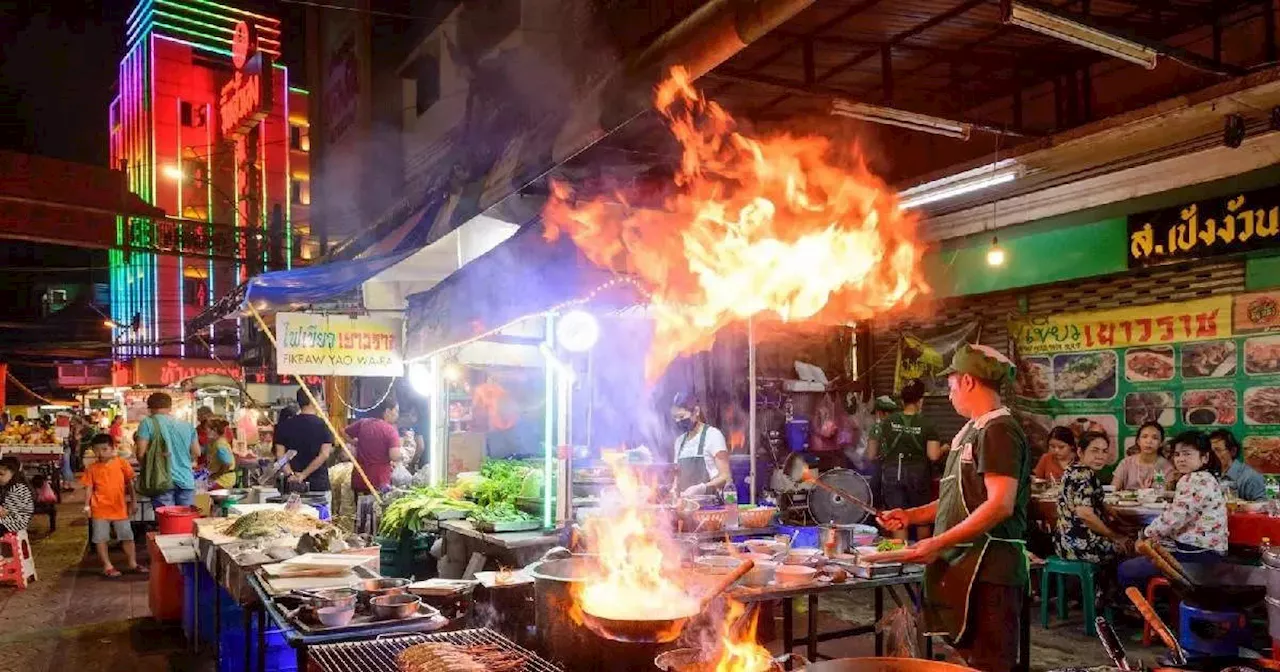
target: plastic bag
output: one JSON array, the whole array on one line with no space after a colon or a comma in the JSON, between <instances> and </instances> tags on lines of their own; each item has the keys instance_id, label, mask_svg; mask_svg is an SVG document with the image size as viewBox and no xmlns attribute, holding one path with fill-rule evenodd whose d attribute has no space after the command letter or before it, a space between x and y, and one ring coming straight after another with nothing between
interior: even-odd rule
<instances>
[{"instance_id":1,"label":"plastic bag","mask_svg":"<svg viewBox=\"0 0 1280 672\"><path fill-rule=\"evenodd\" d=\"M391 476L391 482L394 487L406 487L412 484L414 478L403 463L398 463L393 470Z\"/></svg>"},{"instance_id":2,"label":"plastic bag","mask_svg":"<svg viewBox=\"0 0 1280 672\"><path fill-rule=\"evenodd\" d=\"M893 609L876 624L877 633L884 635L885 643L885 655L890 657L913 658L921 658L919 629L915 613L911 610L904 606Z\"/></svg>"},{"instance_id":3,"label":"plastic bag","mask_svg":"<svg viewBox=\"0 0 1280 672\"><path fill-rule=\"evenodd\" d=\"M48 480L45 480L39 489L36 495L36 502L42 504L52 504L57 502L57 496Z\"/></svg>"}]
</instances>

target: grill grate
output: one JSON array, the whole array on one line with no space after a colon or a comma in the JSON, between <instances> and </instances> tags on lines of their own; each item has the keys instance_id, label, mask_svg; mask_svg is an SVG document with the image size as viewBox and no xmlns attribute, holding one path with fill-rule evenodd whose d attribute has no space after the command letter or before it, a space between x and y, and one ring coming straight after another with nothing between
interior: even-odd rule
<instances>
[{"instance_id":1,"label":"grill grate","mask_svg":"<svg viewBox=\"0 0 1280 672\"><path fill-rule=\"evenodd\" d=\"M562 672L558 668L489 629L469 629L458 631L420 635L408 635L362 641L320 645L309 648L309 656L322 672L397 672L396 657L403 650L411 646L429 642L462 645L485 645L494 646L524 655L528 658L519 672Z\"/></svg>"}]
</instances>

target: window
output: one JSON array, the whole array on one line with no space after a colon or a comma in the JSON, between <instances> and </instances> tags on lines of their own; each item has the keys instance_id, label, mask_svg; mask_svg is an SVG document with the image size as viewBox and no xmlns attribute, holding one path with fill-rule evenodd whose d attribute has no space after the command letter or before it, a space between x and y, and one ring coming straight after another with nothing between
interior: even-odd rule
<instances>
[{"instance_id":1,"label":"window","mask_svg":"<svg viewBox=\"0 0 1280 672\"><path fill-rule=\"evenodd\" d=\"M290 148L294 150L305 152L309 152L309 129L307 126L295 125L290 125Z\"/></svg>"},{"instance_id":2,"label":"window","mask_svg":"<svg viewBox=\"0 0 1280 672\"><path fill-rule=\"evenodd\" d=\"M414 73L416 80L416 111L419 116L427 111L440 98L440 66L438 56L424 54L415 61Z\"/></svg>"},{"instance_id":3,"label":"window","mask_svg":"<svg viewBox=\"0 0 1280 672\"><path fill-rule=\"evenodd\" d=\"M290 188L291 202L296 205L310 205L310 199L309 180L293 178L290 183Z\"/></svg>"}]
</instances>

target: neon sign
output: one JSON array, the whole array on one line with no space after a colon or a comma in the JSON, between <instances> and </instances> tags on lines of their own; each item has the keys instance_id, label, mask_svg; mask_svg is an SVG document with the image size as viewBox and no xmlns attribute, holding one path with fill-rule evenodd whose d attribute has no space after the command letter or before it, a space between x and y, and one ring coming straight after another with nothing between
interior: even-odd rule
<instances>
[{"instance_id":1,"label":"neon sign","mask_svg":"<svg viewBox=\"0 0 1280 672\"><path fill-rule=\"evenodd\" d=\"M251 25L241 20L236 26L233 38L232 59L236 69L231 79L221 89L219 99L220 130L225 138L237 138L248 132L270 113L272 105L272 69L270 58L257 49L257 37Z\"/></svg>"}]
</instances>

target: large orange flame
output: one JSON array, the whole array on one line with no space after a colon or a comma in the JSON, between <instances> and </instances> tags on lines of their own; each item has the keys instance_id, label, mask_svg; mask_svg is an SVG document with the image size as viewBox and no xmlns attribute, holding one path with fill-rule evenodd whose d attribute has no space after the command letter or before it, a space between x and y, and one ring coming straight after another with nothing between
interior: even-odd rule
<instances>
[{"instance_id":1,"label":"large orange flame","mask_svg":"<svg viewBox=\"0 0 1280 672\"><path fill-rule=\"evenodd\" d=\"M633 194L619 193L603 197L575 194L567 184L556 183L544 213L548 238L555 239L564 231L595 264L638 276L651 290L655 335L645 370L652 380L677 356L709 348L718 329L755 315L772 314L784 320L800 321L816 317L835 322L863 319L908 304L928 290L919 270L923 247L916 239L916 217L900 209L895 193L866 169L856 146L837 146L824 137L783 134L755 137L739 132L737 123L721 106L698 93L685 70L676 67L656 91L655 106L682 147L681 163L674 178L674 190L660 210L630 207Z\"/></svg>"},{"instance_id":2,"label":"large orange flame","mask_svg":"<svg viewBox=\"0 0 1280 672\"><path fill-rule=\"evenodd\" d=\"M766 649L757 643L757 611L747 615L745 607L740 603L730 600L729 612L723 623L719 652L715 662L715 672L765 672L773 668L773 657Z\"/></svg>"},{"instance_id":3,"label":"large orange flame","mask_svg":"<svg viewBox=\"0 0 1280 672\"><path fill-rule=\"evenodd\" d=\"M611 510L600 516L589 518L584 525L584 535L589 552L598 554L598 569L582 583L575 595L576 606L587 614L601 618L622 621L672 619L686 617L697 611L698 602L675 578L681 576L679 550L670 536L669 525L660 519L657 508L653 506L655 486L645 482L638 473L628 468L621 454L612 456L610 462L619 496L609 503Z\"/></svg>"}]
</instances>

